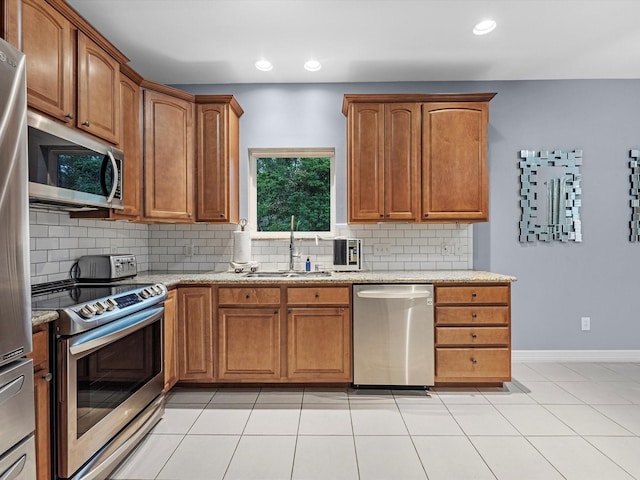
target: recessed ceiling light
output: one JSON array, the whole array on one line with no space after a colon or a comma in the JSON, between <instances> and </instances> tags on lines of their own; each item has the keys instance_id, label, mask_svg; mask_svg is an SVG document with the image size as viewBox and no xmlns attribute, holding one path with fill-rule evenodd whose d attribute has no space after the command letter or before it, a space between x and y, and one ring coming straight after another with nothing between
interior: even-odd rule
<instances>
[{"instance_id":1,"label":"recessed ceiling light","mask_svg":"<svg viewBox=\"0 0 640 480\"><path fill-rule=\"evenodd\" d=\"M262 60L256 61L255 66L256 68L261 71L268 71L272 70L273 66L268 60Z\"/></svg>"},{"instance_id":2,"label":"recessed ceiling light","mask_svg":"<svg viewBox=\"0 0 640 480\"><path fill-rule=\"evenodd\" d=\"M309 71L314 72L320 70L322 66L320 62L316 60L309 60L304 64L304 68Z\"/></svg>"},{"instance_id":3,"label":"recessed ceiling light","mask_svg":"<svg viewBox=\"0 0 640 480\"><path fill-rule=\"evenodd\" d=\"M495 21L490 19L487 19L480 22L474 26L473 31L474 35L483 35L487 34L491 32L495 29L497 25Z\"/></svg>"}]
</instances>

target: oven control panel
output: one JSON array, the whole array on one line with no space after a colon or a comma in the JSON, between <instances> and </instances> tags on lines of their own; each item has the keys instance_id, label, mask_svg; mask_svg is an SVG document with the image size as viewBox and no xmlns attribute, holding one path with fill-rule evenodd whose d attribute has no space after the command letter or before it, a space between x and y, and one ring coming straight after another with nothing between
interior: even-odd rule
<instances>
[{"instance_id":1,"label":"oven control panel","mask_svg":"<svg viewBox=\"0 0 640 480\"><path fill-rule=\"evenodd\" d=\"M74 309L78 315L87 320L116 310L124 310L128 308L144 302L154 297L161 296L166 293L166 289L162 284L157 284L138 289L124 295L103 298L99 300L78 306Z\"/></svg>"}]
</instances>

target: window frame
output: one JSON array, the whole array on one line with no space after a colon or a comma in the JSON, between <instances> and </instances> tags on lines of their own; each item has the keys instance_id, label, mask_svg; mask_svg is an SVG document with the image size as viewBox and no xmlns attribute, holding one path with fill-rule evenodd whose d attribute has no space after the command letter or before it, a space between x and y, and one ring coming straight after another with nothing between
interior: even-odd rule
<instances>
[{"instance_id":1,"label":"window frame","mask_svg":"<svg viewBox=\"0 0 640 480\"><path fill-rule=\"evenodd\" d=\"M257 231L257 159L265 157L278 158L313 157L325 157L330 159L330 231L303 232L295 231L295 239L305 238L334 237L336 228L336 189L335 166L335 147L301 148L279 148L249 148L249 171L248 194L249 201L248 208L248 228L252 233L252 238L263 239L289 239L290 231L276 232Z\"/></svg>"}]
</instances>

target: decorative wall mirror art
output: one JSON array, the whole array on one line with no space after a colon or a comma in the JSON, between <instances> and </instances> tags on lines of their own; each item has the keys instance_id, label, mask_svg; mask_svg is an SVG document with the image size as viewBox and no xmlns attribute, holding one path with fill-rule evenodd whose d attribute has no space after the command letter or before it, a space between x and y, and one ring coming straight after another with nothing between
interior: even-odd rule
<instances>
[{"instance_id":1,"label":"decorative wall mirror art","mask_svg":"<svg viewBox=\"0 0 640 480\"><path fill-rule=\"evenodd\" d=\"M640 150L630 150L630 156L632 159L629 164L631 170L630 179L630 187L632 215L630 223L630 241L633 242L640 241L640 159Z\"/></svg>"},{"instance_id":2,"label":"decorative wall mirror art","mask_svg":"<svg viewBox=\"0 0 640 480\"><path fill-rule=\"evenodd\" d=\"M539 151L521 150L520 155L521 185L520 196L521 217L519 242L550 241L569 241L582 242L582 236L580 212L581 204L581 178L582 150L564 151Z\"/></svg>"}]
</instances>

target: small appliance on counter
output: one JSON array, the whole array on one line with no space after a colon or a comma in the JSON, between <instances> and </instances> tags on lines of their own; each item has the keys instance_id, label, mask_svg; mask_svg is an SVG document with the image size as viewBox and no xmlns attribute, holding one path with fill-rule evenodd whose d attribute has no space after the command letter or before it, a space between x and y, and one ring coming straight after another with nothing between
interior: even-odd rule
<instances>
[{"instance_id":1,"label":"small appliance on counter","mask_svg":"<svg viewBox=\"0 0 640 480\"><path fill-rule=\"evenodd\" d=\"M359 271L363 269L362 254L362 240L358 239L333 239L333 269L336 271Z\"/></svg>"},{"instance_id":2,"label":"small appliance on counter","mask_svg":"<svg viewBox=\"0 0 640 480\"><path fill-rule=\"evenodd\" d=\"M111 281L134 277L137 273L137 264L135 255L131 254L105 254L103 255L90 255L80 257L75 267L73 276L81 280L104 281Z\"/></svg>"}]
</instances>

